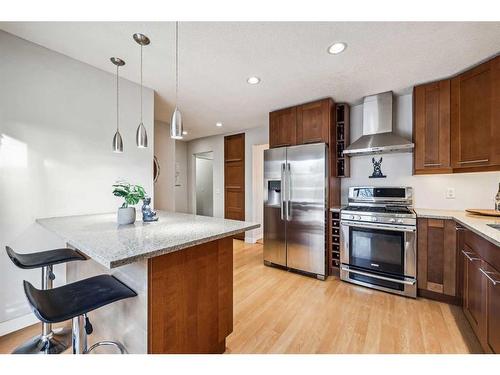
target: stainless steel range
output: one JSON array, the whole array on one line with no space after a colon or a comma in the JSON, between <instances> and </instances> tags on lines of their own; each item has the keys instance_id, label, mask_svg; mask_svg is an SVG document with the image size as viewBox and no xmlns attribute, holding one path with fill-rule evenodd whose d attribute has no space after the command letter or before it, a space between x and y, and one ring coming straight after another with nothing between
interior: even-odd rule
<instances>
[{"instance_id":1,"label":"stainless steel range","mask_svg":"<svg viewBox=\"0 0 500 375\"><path fill-rule=\"evenodd\" d=\"M340 257L341 261L340 278L345 281L385 291L415 298L417 290L416 273L416 215L412 208L413 204L412 187L350 187L349 192L348 206L341 210L341 240Z\"/></svg>"}]
</instances>

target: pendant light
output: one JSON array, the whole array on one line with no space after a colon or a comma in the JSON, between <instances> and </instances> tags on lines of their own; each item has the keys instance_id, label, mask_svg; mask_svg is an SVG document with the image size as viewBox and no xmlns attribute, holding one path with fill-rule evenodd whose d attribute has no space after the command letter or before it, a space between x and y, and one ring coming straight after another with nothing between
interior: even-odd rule
<instances>
[{"instance_id":1,"label":"pendant light","mask_svg":"<svg viewBox=\"0 0 500 375\"><path fill-rule=\"evenodd\" d=\"M123 143L122 138L119 132L119 67L125 65L125 61L117 57L111 57L110 59L112 63L116 66L116 132L113 138L113 152L118 153L123 153Z\"/></svg>"},{"instance_id":2,"label":"pendant light","mask_svg":"<svg viewBox=\"0 0 500 375\"><path fill-rule=\"evenodd\" d=\"M140 57L140 111L140 123L136 131L136 144L138 148L148 148L148 141L146 129L143 123L143 46L150 45L150 39L143 34L135 33L132 38L140 45L141 52Z\"/></svg>"},{"instance_id":3,"label":"pendant light","mask_svg":"<svg viewBox=\"0 0 500 375\"><path fill-rule=\"evenodd\" d=\"M183 139L183 135L182 118L181 113L177 107L178 101L178 88L179 84L178 83L179 79L178 68L178 21L176 21L176 26L175 35L176 39L175 44L176 49L175 54L176 81L176 99L175 103L176 103L175 109L172 115L170 129L171 138L176 139Z\"/></svg>"}]
</instances>

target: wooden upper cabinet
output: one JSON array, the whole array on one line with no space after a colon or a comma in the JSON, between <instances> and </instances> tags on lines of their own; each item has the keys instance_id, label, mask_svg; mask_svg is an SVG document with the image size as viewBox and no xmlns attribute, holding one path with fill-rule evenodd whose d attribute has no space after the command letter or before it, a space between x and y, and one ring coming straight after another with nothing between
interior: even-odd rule
<instances>
[{"instance_id":1,"label":"wooden upper cabinet","mask_svg":"<svg viewBox=\"0 0 500 375\"><path fill-rule=\"evenodd\" d=\"M297 126L297 108L294 107L284 109L271 112L269 116L269 140L270 148L287 146L291 146L297 144L296 130Z\"/></svg>"},{"instance_id":2,"label":"wooden upper cabinet","mask_svg":"<svg viewBox=\"0 0 500 375\"><path fill-rule=\"evenodd\" d=\"M413 137L415 145L414 154L414 174L441 173L451 173L450 154L450 80L442 80L442 81L421 85L414 88L414 130Z\"/></svg>"},{"instance_id":3,"label":"wooden upper cabinet","mask_svg":"<svg viewBox=\"0 0 500 375\"><path fill-rule=\"evenodd\" d=\"M493 59L459 75L451 80L451 155L452 167L458 172L473 171L496 170L500 169L500 56Z\"/></svg>"},{"instance_id":4,"label":"wooden upper cabinet","mask_svg":"<svg viewBox=\"0 0 500 375\"><path fill-rule=\"evenodd\" d=\"M318 143L320 142L329 143L331 118L332 116L333 100L328 98L325 99L301 105L297 107L297 144Z\"/></svg>"}]
</instances>

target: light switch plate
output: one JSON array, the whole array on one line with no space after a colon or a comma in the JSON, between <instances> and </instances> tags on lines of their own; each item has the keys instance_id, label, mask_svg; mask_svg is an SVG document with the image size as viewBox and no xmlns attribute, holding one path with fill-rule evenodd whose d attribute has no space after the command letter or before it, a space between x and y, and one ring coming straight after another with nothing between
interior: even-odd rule
<instances>
[{"instance_id":1,"label":"light switch plate","mask_svg":"<svg viewBox=\"0 0 500 375\"><path fill-rule=\"evenodd\" d=\"M447 188L446 191L446 199L455 199L455 189L453 188Z\"/></svg>"}]
</instances>

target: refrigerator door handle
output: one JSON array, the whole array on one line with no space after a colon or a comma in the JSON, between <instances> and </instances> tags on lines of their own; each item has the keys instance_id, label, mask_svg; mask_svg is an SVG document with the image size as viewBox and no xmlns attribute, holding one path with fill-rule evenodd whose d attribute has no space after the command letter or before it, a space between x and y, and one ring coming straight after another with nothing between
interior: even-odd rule
<instances>
[{"instance_id":1,"label":"refrigerator door handle","mask_svg":"<svg viewBox=\"0 0 500 375\"><path fill-rule=\"evenodd\" d=\"M285 196L286 192L286 170L285 163L281 163L281 182L282 184L280 198L281 196L280 209L281 220L285 220L285 214L284 214L286 198Z\"/></svg>"},{"instance_id":2,"label":"refrigerator door handle","mask_svg":"<svg viewBox=\"0 0 500 375\"><path fill-rule=\"evenodd\" d=\"M291 216L291 170L290 163L287 163L286 177L287 179L286 188L287 196L286 194L287 209L286 211L287 221L291 221L292 217Z\"/></svg>"}]
</instances>

